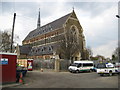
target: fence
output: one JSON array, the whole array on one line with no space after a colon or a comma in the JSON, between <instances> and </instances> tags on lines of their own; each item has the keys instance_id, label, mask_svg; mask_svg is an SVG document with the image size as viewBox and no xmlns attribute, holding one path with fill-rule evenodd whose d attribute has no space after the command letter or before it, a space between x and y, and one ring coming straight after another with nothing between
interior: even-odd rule
<instances>
[{"instance_id":1,"label":"fence","mask_svg":"<svg viewBox=\"0 0 120 90\"><path fill-rule=\"evenodd\" d=\"M40 68L45 69L54 69L55 65L55 60L53 59L47 60L35 59L33 62L33 69L37 70L38 69L42 69Z\"/></svg>"},{"instance_id":2,"label":"fence","mask_svg":"<svg viewBox=\"0 0 120 90\"><path fill-rule=\"evenodd\" d=\"M71 62L70 60L60 60L59 64L60 62L60 71L67 71L69 66Z\"/></svg>"},{"instance_id":3,"label":"fence","mask_svg":"<svg viewBox=\"0 0 120 90\"><path fill-rule=\"evenodd\" d=\"M56 68L60 70L57 71L67 71L69 66L71 62L70 60L62 60L64 59L56 60L55 59L45 60L35 59L33 62L33 68L34 70L38 70L42 68L43 69L51 69L55 70ZM54 63L57 62L57 64ZM56 65L58 66L55 66Z\"/></svg>"}]
</instances>

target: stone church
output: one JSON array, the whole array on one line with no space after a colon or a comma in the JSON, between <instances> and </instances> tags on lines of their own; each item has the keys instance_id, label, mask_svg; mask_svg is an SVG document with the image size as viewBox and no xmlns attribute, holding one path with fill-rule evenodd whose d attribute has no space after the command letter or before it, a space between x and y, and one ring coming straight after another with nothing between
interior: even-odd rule
<instances>
[{"instance_id":1,"label":"stone church","mask_svg":"<svg viewBox=\"0 0 120 90\"><path fill-rule=\"evenodd\" d=\"M74 9L72 12L62 17L47 24L42 26L39 24L41 24L40 17L40 10L39 12L37 24L37 28L30 32L22 42L23 45L21 46L18 45L16 49L18 56L18 58L25 58L42 59L48 59L57 58L61 59L62 57L56 53L57 51L58 46L58 42L59 42L61 37L65 37L65 32L68 30L74 30L75 35L77 35L77 38L80 42L81 40L80 48L81 46L81 50L78 51L72 58L73 60L77 60L88 59L88 56L85 43L85 38L83 34L83 29L76 15Z\"/></svg>"}]
</instances>

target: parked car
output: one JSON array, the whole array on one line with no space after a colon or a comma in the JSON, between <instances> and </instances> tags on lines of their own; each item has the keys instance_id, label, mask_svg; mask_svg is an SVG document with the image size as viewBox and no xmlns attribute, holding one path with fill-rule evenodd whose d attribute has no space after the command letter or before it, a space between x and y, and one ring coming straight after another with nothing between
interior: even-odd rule
<instances>
[{"instance_id":1,"label":"parked car","mask_svg":"<svg viewBox=\"0 0 120 90\"><path fill-rule=\"evenodd\" d=\"M120 73L120 63L115 63L115 67L118 73L119 75Z\"/></svg>"},{"instance_id":2,"label":"parked car","mask_svg":"<svg viewBox=\"0 0 120 90\"><path fill-rule=\"evenodd\" d=\"M107 75L112 76L114 74L118 73L117 68L115 68L114 64L110 63L99 63L97 66L97 73L101 76L106 75L104 74L109 74Z\"/></svg>"},{"instance_id":3,"label":"parked car","mask_svg":"<svg viewBox=\"0 0 120 90\"><path fill-rule=\"evenodd\" d=\"M70 72L77 72L75 73L87 71L91 72L93 69L93 61L74 61L74 63L69 66L68 69Z\"/></svg>"},{"instance_id":4,"label":"parked car","mask_svg":"<svg viewBox=\"0 0 120 90\"><path fill-rule=\"evenodd\" d=\"M92 70L93 72L97 72L97 65L94 64L94 66Z\"/></svg>"}]
</instances>

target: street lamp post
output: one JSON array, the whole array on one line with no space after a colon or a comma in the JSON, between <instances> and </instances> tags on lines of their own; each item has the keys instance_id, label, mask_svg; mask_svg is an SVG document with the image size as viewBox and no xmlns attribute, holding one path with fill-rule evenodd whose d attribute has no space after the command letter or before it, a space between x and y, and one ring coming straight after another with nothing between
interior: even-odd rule
<instances>
[{"instance_id":1,"label":"street lamp post","mask_svg":"<svg viewBox=\"0 0 120 90\"><path fill-rule=\"evenodd\" d=\"M13 41L14 33L14 29L16 16L16 13L14 13L13 24L12 28L12 32L11 43L11 54L12 52Z\"/></svg>"},{"instance_id":2,"label":"street lamp post","mask_svg":"<svg viewBox=\"0 0 120 90\"><path fill-rule=\"evenodd\" d=\"M120 16L118 15L115 16L118 18L120 18Z\"/></svg>"},{"instance_id":3,"label":"street lamp post","mask_svg":"<svg viewBox=\"0 0 120 90\"><path fill-rule=\"evenodd\" d=\"M119 61L117 62L120 62L120 52L119 48L120 44L119 35L118 36L118 59ZM118 35L119 33L119 26L120 28L119 23L120 23L119 20L120 16L118 15L115 16L118 18Z\"/></svg>"}]
</instances>

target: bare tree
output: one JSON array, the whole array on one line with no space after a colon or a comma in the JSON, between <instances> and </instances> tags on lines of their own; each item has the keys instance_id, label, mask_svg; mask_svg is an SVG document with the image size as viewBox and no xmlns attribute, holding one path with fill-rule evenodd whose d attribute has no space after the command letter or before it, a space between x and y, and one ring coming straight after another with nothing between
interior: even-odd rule
<instances>
[{"instance_id":1,"label":"bare tree","mask_svg":"<svg viewBox=\"0 0 120 90\"><path fill-rule=\"evenodd\" d=\"M1 37L0 42L0 52L10 52L11 38L11 32L10 32L7 30L3 31L0 31L0 37L1 35L0 39ZM16 36L18 35L15 36L16 39L15 40L20 37ZM14 44L13 47L14 48L15 48ZM12 42L15 43L15 42L16 41Z\"/></svg>"},{"instance_id":2,"label":"bare tree","mask_svg":"<svg viewBox=\"0 0 120 90\"><path fill-rule=\"evenodd\" d=\"M1 36L2 40L1 38L2 42L1 40L0 51L3 52L8 52L10 49L11 37L11 35L6 31L2 32L1 34L2 38Z\"/></svg>"},{"instance_id":3,"label":"bare tree","mask_svg":"<svg viewBox=\"0 0 120 90\"><path fill-rule=\"evenodd\" d=\"M118 55L120 51L120 47L117 47L114 51L112 55L112 60L118 60L119 55Z\"/></svg>"},{"instance_id":4,"label":"bare tree","mask_svg":"<svg viewBox=\"0 0 120 90\"><path fill-rule=\"evenodd\" d=\"M88 46L87 49L89 60L93 55L93 54L92 50L90 46Z\"/></svg>"},{"instance_id":5,"label":"bare tree","mask_svg":"<svg viewBox=\"0 0 120 90\"><path fill-rule=\"evenodd\" d=\"M63 59L69 60L77 53L80 51L80 43L76 35L72 34L74 33L69 30L67 30L65 34L61 37L60 36L61 40L59 42L59 49L58 47L57 52L60 56L60 58L65 58Z\"/></svg>"}]
</instances>

